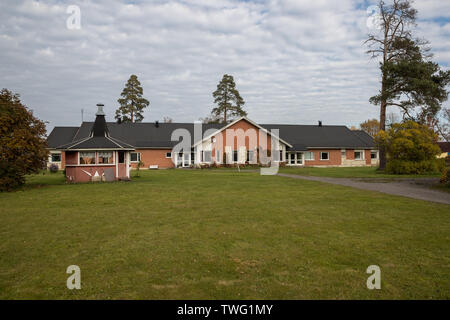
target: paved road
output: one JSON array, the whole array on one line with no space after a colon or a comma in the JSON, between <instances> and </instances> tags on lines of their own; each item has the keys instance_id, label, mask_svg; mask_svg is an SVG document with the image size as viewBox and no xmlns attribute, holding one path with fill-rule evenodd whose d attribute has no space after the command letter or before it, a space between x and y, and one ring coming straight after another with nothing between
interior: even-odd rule
<instances>
[{"instance_id":1,"label":"paved road","mask_svg":"<svg viewBox=\"0 0 450 320\"><path fill-rule=\"evenodd\" d=\"M334 184L352 187L365 190L377 191L388 194L402 196L417 199L447 204L450 204L450 193L431 189L430 186L438 181L438 178L428 178L408 179L396 180L370 179L359 179L337 178L306 176L278 173L279 176L287 177L306 180L316 181Z\"/></svg>"}]
</instances>

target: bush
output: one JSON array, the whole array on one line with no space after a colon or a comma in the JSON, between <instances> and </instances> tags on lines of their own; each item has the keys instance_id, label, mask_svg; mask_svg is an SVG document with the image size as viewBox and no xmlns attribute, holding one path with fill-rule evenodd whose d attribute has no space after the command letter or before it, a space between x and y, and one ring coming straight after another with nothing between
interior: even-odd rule
<instances>
[{"instance_id":1,"label":"bush","mask_svg":"<svg viewBox=\"0 0 450 320\"><path fill-rule=\"evenodd\" d=\"M25 179L24 175L16 170L16 168L10 166L9 167L7 163L2 161L0 164L0 192L13 190L14 189L25 183Z\"/></svg>"},{"instance_id":2,"label":"bush","mask_svg":"<svg viewBox=\"0 0 450 320\"><path fill-rule=\"evenodd\" d=\"M445 185L450 187L450 167L446 167L442 170L442 174L440 180L441 184Z\"/></svg>"},{"instance_id":3,"label":"bush","mask_svg":"<svg viewBox=\"0 0 450 320\"><path fill-rule=\"evenodd\" d=\"M58 172L59 168L58 165L53 163L53 165L52 163L49 167L49 171L52 173L54 173Z\"/></svg>"},{"instance_id":4,"label":"bush","mask_svg":"<svg viewBox=\"0 0 450 320\"><path fill-rule=\"evenodd\" d=\"M18 95L13 93L6 89L0 90L0 191L12 190L25 182L25 175L38 172L44 168L48 157L47 143L45 136L46 130L45 123L34 117L32 111L22 104Z\"/></svg>"},{"instance_id":5,"label":"bush","mask_svg":"<svg viewBox=\"0 0 450 320\"><path fill-rule=\"evenodd\" d=\"M442 152L436 143L438 137L431 129L424 125L411 121L406 121L399 124L393 124L389 130L385 131L381 131L376 135L375 139L378 145L386 148L387 158L386 172L396 174L420 174L441 172L445 165L444 160L435 158Z\"/></svg>"},{"instance_id":6,"label":"bush","mask_svg":"<svg viewBox=\"0 0 450 320\"><path fill-rule=\"evenodd\" d=\"M388 160L385 172L392 174L421 174L434 173L441 172L445 166L445 162L441 159L437 159L418 161L408 161L404 160L392 159L393 160Z\"/></svg>"}]
</instances>

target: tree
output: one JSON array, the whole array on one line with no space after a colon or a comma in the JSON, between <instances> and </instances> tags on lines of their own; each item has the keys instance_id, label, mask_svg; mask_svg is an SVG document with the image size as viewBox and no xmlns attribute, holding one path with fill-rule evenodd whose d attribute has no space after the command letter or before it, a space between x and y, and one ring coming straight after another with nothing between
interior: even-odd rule
<instances>
[{"instance_id":1,"label":"tree","mask_svg":"<svg viewBox=\"0 0 450 320\"><path fill-rule=\"evenodd\" d=\"M438 65L425 59L431 58L426 41L412 38L411 27L415 25L417 10L413 9L409 0L394 0L391 5L387 5L382 1L378 2L380 30L377 34L370 34L366 42L369 46L368 52L373 57L381 56L380 68L381 72L381 88L379 94L370 98L370 102L376 105L380 105L380 130L386 130L386 107L391 106L398 106L404 114L404 118L417 120L437 113L442 102L448 98L445 88L450 78L450 73L441 71ZM384 169L386 165L386 156L385 151L381 145L380 150L380 169ZM418 107L422 109L415 118L411 116L411 111Z\"/></svg>"},{"instance_id":2,"label":"tree","mask_svg":"<svg viewBox=\"0 0 450 320\"><path fill-rule=\"evenodd\" d=\"M433 130L422 124L409 120L402 123L393 124L391 128L386 131L380 131L376 137L376 142L387 150L388 159L386 169L387 172L397 174L421 174L431 172L438 172L442 170L444 162L435 157L441 153L439 146L436 144L438 136Z\"/></svg>"},{"instance_id":3,"label":"tree","mask_svg":"<svg viewBox=\"0 0 450 320\"><path fill-rule=\"evenodd\" d=\"M145 108L149 106L149 101L143 97L143 89L136 75L131 75L124 88L121 94L121 98L117 100L120 106L116 111L115 119L119 122L139 122L143 120L143 112Z\"/></svg>"},{"instance_id":4,"label":"tree","mask_svg":"<svg viewBox=\"0 0 450 320\"><path fill-rule=\"evenodd\" d=\"M213 93L214 101L218 106L213 109L211 115L217 117L222 116L222 123L227 123L230 121L230 117L242 116L246 116L248 114L241 108L245 103L243 99L240 95L236 87L233 76L225 74L219 84L217 85L217 89Z\"/></svg>"},{"instance_id":5,"label":"tree","mask_svg":"<svg viewBox=\"0 0 450 320\"><path fill-rule=\"evenodd\" d=\"M14 94L10 91L6 89L1 89L0 95L0 191L7 191L24 184L26 174L34 173L45 167L48 156L46 137L46 128L44 122L34 117L32 111L28 110L21 102L18 94Z\"/></svg>"},{"instance_id":6,"label":"tree","mask_svg":"<svg viewBox=\"0 0 450 320\"><path fill-rule=\"evenodd\" d=\"M209 124L217 124L221 123L221 117L213 114L209 115L211 116L207 116L203 118L199 118L199 119L202 123Z\"/></svg>"},{"instance_id":7,"label":"tree","mask_svg":"<svg viewBox=\"0 0 450 320\"><path fill-rule=\"evenodd\" d=\"M374 137L379 132L380 126L379 121L376 119L369 119L371 120L366 120L366 121L360 124L360 128L371 136Z\"/></svg>"},{"instance_id":8,"label":"tree","mask_svg":"<svg viewBox=\"0 0 450 320\"><path fill-rule=\"evenodd\" d=\"M450 141L450 108L443 108L440 113L440 117L436 117L432 123L431 122L430 126L439 136L441 140L448 142Z\"/></svg>"}]
</instances>

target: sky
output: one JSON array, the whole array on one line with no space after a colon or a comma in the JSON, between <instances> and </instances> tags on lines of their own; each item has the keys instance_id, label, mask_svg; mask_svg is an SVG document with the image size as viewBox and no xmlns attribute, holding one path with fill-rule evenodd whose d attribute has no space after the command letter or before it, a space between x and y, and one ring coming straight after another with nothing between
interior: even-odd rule
<instances>
[{"instance_id":1,"label":"sky","mask_svg":"<svg viewBox=\"0 0 450 320\"><path fill-rule=\"evenodd\" d=\"M160 121L166 116L172 118L174 122L192 122L208 115L214 106L212 94L224 74L233 74L239 92L246 102L244 107L249 118L260 123L313 124L320 120L325 124L357 126L368 118L378 118L379 108L368 103L369 98L378 93L380 82L378 63L367 55L364 43L368 33L376 31L368 21L373 13L370 7L375 1L334 0L256 0L252 1L214 0L129 1L125 0L75 1L1 0L0 5L0 87L20 94L22 100L38 118L48 122L47 127L50 131L54 126L79 126L83 108L85 121L94 121L97 103L103 103L108 121L114 121L114 115L120 93L131 74L136 74L150 103L144 114L144 121ZM447 71L450 67L450 0L416 0L414 6L418 11L418 21L413 33L430 41L435 60ZM80 10L79 25L71 5Z\"/></svg>"}]
</instances>

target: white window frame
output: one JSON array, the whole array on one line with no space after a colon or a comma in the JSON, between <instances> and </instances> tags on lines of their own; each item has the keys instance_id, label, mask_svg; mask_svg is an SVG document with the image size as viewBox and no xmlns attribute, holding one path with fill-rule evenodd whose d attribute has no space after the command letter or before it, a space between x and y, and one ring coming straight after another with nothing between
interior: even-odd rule
<instances>
[{"instance_id":1,"label":"white window frame","mask_svg":"<svg viewBox=\"0 0 450 320\"><path fill-rule=\"evenodd\" d=\"M354 150L354 160L361 160L359 161L365 160L364 158L364 154L365 154L364 150ZM361 153L361 158L357 159L356 157L356 153Z\"/></svg>"},{"instance_id":2,"label":"white window frame","mask_svg":"<svg viewBox=\"0 0 450 320\"><path fill-rule=\"evenodd\" d=\"M55 153L51 153L50 156L50 162L53 163L61 163L62 159L62 153L53 152ZM53 161L53 156L55 155L59 155L60 159L59 161Z\"/></svg>"},{"instance_id":3,"label":"white window frame","mask_svg":"<svg viewBox=\"0 0 450 320\"><path fill-rule=\"evenodd\" d=\"M330 157L329 152L320 152L320 161L329 161L330 159ZM327 154L327 159L322 159L322 154Z\"/></svg>"},{"instance_id":4,"label":"white window frame","mask_svg":"<svg viewBox=\"0 0 450 320\"><path fill-rule=\"evenodd\" d=\"M172 158L172 152L166 152L165 157L166 158ZM169 153L169 157L168 155Z\"/></svg>"},{"instance_id":5,"label":"white window frame","mask_svg":"<svg viewBox=\"0 0 450 320\"><path fill-rule=\"evenodd\" d=\"M220 155L221 151L217 149L216 148L215 155L215 160L217 163L221 163Z\"/></svg>"},{"instance_id":6,"label":"white window frame","mask_svg":"<svg viewBox=\"0 0 450 320\"><path fill-rule=\"evenodd\" d=\"M137 163L141 161L141 153L139 152L130 152L130 162L133 163ZM131 158L131 154L132 154L135 153L139 156L137 156L137 161L132 161Z\"/></svg>"},{"instance_id":7,"label":"white window frame","mask_svg":"<svg viewBox=\"0 0 450 320\"><path fill-rule=\"evenodd\" d=\"M96 154L96 164L101 165L113 165L115 164L114 159L114 152L112 151L97 151L95 152ZM110 163L100 163L99 160L99 153L102 153L100 152L105 153L111 153L112 155L112 161L114 162Z\"/></svg>"},{"instance_id":8,"label":"white window frame","mask_svg":"<svg viewBox=\"0 0 450 320\"><path fill-rule=\"evenodd\" d=\"M79 151L78 154L78 165L83 166L88 166L97 165L97 152L93 151ZM88 164L82 164L80 160L82 152L83 153L93 153L94 155L94 163Z\"/></svg>"},{"instance_id":9,"label":"white window frame","mask_svg":"<svg viewBox=\"0 0 450 320\"><path fill-rule=\"evenodd\" d=\"M202 150L202 161L205 163L211 163L212 161L212 151L208 150L204 150L203 152ZM207 153L209 153L209 161L207 161L206 156Z\"/></svg>"},{"instance_id":10,"label":"white window frame","mask_svg":"<svg viewBox=\"0 0 450 320\"><path fill-rule=\"evenodd\" d=\"M371 150L370 155L371 153L371 160L377 160L378 158L378 151L376 150ZM372 153L375 153L375 158L372 158Z\"/></svg>"},{"instance_id":11,"label":"white window frame","mask_svg":"<svg viewBox=\"0 0 450 320\"><path fill-rule=\"evenodd\" d=\"M305 161L314 161L315 159L315 152L313 151L306 151L308 152L304 152L304 157ZM308 154L312 155L312 159L307 159L307 154Z\"/></svg>"}]
</instances>

